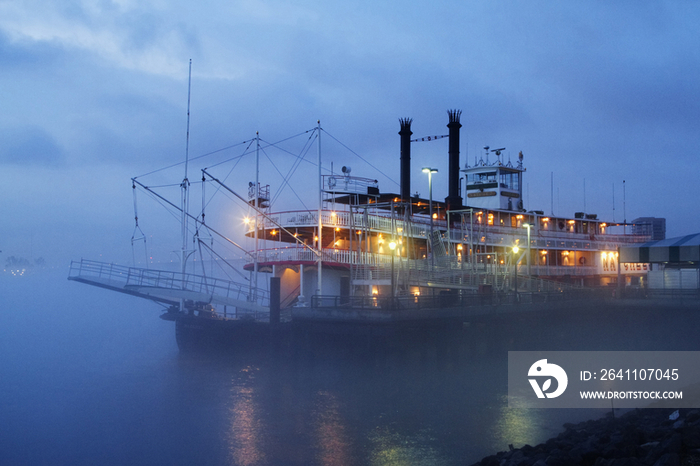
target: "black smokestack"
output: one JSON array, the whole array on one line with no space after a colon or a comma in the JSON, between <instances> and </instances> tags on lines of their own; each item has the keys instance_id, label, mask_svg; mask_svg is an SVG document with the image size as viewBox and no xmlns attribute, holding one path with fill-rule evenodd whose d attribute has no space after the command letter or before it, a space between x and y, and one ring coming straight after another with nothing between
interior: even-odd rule
<instances>
[{"instance_id":1,"label":"black smokestack","mask_svg":"<svg viewBox=\"0 0 700 466\"><path fill-rule=\"evenodd\" d=\"M400 177L400 189L401 199L406 202L410 202L410 149L410 136L413 134L410 128L412 122L412 118L399 119L401 129L399 133L400 137L400 168L401 172Z\"/></svg>"},{"instance_id":2,"label":"black smokestack","mask_svg":"<svg viewBox=\"0 0 700 466\"><path fill-rule=\"evenodd\" d=\"M449 122L447 126L449 130L449 172L448 176L449 186L449 191L448 196L445 200L448 210L456 210L462 208L462 198L459 194L459 139L460 133L459 131L462 126L460 123L461 110L448 110Z\"/></svg>"}]
</instances>

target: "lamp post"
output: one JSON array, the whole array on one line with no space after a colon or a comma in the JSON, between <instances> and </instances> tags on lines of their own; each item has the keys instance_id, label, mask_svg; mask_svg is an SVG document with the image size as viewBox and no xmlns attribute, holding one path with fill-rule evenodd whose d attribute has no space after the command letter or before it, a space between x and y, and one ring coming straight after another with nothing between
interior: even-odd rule
<instances>
[{"instance_id":1,"label":"lamp post","mask_svg":"<svg viewBox=\"0 0 700 466\"><path fill-rule=\"evenodd\" d=\"M389 247L391 251L391 300L390 309L393 309L394 305L395 297L395 272L394 261L395 251L397 244L393 239L389 244Z\"/></svg>"},{"instance_id":2,"label":"lamp post","mask_svg":"<svg viewBox=\"0 0 700 466\"><path fill-rule=\"evenodd\" d=\"M395 295L395 273L394 262L395 250L397 245L395 241L392 240L389 244L389 247L391 251L391 291L392 305L393 307L393 302Z\"/></svg>"},{"instance_id":3,"label":"lamp post","mask_svg":"<svg viewBox=\"0 0 700 466\"><path fill-rule=\"evenodd\" d=\"M527 250L528 254L527 259L527 268L528 278L531 278L531 242L530 238L531 234L531 229L532 225L528 223L524 223L523 225L527 230Z\"/></svg>"},{"instance_id":4,"label":"lamp post","mask_svg":"<svg viewBox=\"0 0 700 466\"><path fill-rule=\"evenodd\" d=\"M514 245L512 249L513 253L513 257L514 279L514 285L515 303L519 302L518 301L518 297L517 276L517 254L519 251L519 247Z\"/></svg>"},{"instance_id":5,"label":"lamp post","mask_svg":"<svg viewBox=\"0 0 700 466\"><path fill-rule=\"evenodd\" d=\"M434 262L433 255L432 243L433 239L433 216L432 193L432 174L438 172L437 168L423 167L421 172L427 173L429 181L429 204L430 226L430 238L429 242L430 244L431 268Z\"/></svg>"}]
</instances>

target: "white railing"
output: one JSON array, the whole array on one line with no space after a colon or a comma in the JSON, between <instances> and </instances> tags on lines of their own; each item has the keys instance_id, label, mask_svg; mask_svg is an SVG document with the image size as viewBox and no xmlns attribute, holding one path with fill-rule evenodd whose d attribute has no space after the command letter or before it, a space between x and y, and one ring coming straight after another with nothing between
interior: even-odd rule
<instances>
[{"instance_id":1,"label":"white railing","mask_svg":"<svg viewBox=\"0 0 700 466\"><path fill-rule=\"evenodd\" d=\"M368 214L365 222L365 216L361 213L351 213L346 211L336 212L327 210L322 212L322 222L325 227L334 227L353 228L361 230L369 229L376 233L393 234L391 216ZM268 215L262 225L267 230L276 229L280 226L289 229L304 227L318 227L318 213L313 211L288 211ZM394 218L393 223L402 236L407 234L412 237L427 237L429 230L429 222L422 223L414 221L409 224L410 229L402 219ZM247 235L252 235L254 231L254 225L252 221L248 227ZM436 222L435 228L446 228L445 222Z\"/></svg>"},{"instance_id":2,"label":"white railing","mask_svg":"<svg viewBox=\"0 0 700 466\"><path fill-rule=\"evenodd\" d=\"M186 273L129 267L94 261L83 260L70 262L69 279L81 279L109 285L115 287L150 287L174 290L183 290L245 301L255 301L250 295L251 290L249 285L210 277ZM265 307L269 301L269 291L259 289L253 291L259 303Z\"/></svg>"},{"instance_id":3,"label":"white railing","mask_svg":"<svg viewBox=\"0 0 700 466\"><path fill-rule=\"evenodd\" d=\"M378 264L387 264L391 262L391 255L352 251L345 249L323 249L323 262L332 262L340 264L352 265L365 264L373 265ZM257 259L259 263L280 262L316 262L319 256L313 251L307 248L291 246L291 247L276 248L257 250Z\"/></svg>"},{"instance_id":4,"label":"white railing","mask_svg":"<svg viewBox=\"0 0 700 466\"><path fill-rule=\"evenodd\" d=\"M355 228L361 230L370 229L373 233L394 234L393 225L401 236L407 235L413 238L427 238L430 227L429 219L414 217L408 225L400 218L392 219L390 215L379 215L375 213L363 214L344 211L337 212L325 210L322 214L322 224L327 227ZM646 242L650 240L651 236L635 235L589 234L538 229L533 229L531 233L531 247L538 248L613 250L620 245ZM492 245L513 245L516 239L522 244L526 243L527 234L526 229L474 223L472 233L477 243ZM313 211L287 211L270 215L263 222L264 229L275 229L280 225L285 228L318 227L318 213ZM469 237L469 228L454 227L450 229L449 239L454 242L466 242ZM433 227L437 230L447 230L447 223L442 220L434 220ZM247 233L252 234L254 230L251 222Z\"/></svg>"},{"instance_id":5,"label":"white railing","mask_svg":"<svg viewBox=\"0 0 700 466\"><path fill-rule=\"evenodd\" d=\"M443 288L452 288L475 289L480 285L491 285L498 289L505 289L516 286L512 266L508 266L493 264L463 264L458 261L447 258L442 258L432 268L428 261L422 260L405 260L397 261L394 265L394 271L396 283L411 286L423 286ZM575 288L579 286L534 277L534 269L531 276L527 276L527 266L518 266L518 285L521 290L538 291L548 291ZM373 281L387 281L391 279L391 266L384 264L380 266L361 266L353 269L352 280ZM595 267L550 267L548 271L550 276L574 275L579 276L595 274Z\"/></svg>"}]
</instances>

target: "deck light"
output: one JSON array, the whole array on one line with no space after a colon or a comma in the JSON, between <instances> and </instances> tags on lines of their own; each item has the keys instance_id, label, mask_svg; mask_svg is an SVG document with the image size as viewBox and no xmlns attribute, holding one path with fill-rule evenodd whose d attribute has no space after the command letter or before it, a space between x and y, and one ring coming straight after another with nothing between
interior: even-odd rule
<instances>
[{"instance_id":1,"label":"deck light","mask_svg":"<svg viewBox=\"0 0 700 466\"><path fill-rule=\"evenodd\" d=\"M522 226L527 229L527 247L528 249L527 256L528 276L531 276L530 255L531 257L531 227L534 226L529 223L523 223Z\"/></svg>"}]
</instances>

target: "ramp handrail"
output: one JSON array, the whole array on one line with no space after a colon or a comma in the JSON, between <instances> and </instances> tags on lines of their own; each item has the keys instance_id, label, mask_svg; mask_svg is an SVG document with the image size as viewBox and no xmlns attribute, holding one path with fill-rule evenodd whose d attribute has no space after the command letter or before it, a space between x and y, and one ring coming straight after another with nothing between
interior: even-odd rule
<instances>
[{"instance_id":1,"label":"ramp handrail","mask_svg":"<svg viewBox=\"0 0 700 466\"><path fill-rule=\"evenodd\" d=\"M177 290L185 290L205 294L222 296L228 298L252 301L260 301L262 305L269 305L269 291L259 289L252 291L255 296L251 296L251 290L249 285L221 279L186 273L121 266L116 264L82 259L78 261L71 261L69 274L69 278L90 278L108 281L115 285L145 287L153 287Z\"/></svg>"}]
</instances>

